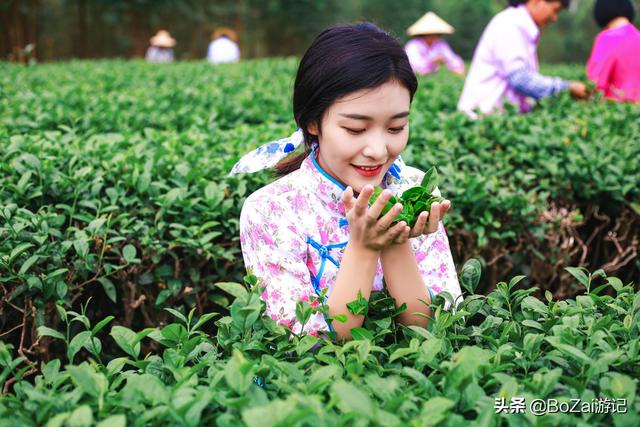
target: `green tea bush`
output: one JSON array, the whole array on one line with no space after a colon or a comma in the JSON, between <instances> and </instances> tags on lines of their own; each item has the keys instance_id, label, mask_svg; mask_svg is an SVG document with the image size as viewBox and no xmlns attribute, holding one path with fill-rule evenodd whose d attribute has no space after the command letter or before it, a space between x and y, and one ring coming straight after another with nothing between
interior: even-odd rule
<instances>
[{"instance_id":1,"label":"green tea bush","mask_svg":"<svg viewBox=\"0 0 640 427\"><path fill-rule=\"evenodd\" d=\"M227 313L232 299L215 284L221 282L241 282L245 273L239 246L238 217L246 196L273 178L268 173L231 177L225 175L242 154L267 141L287 136L295 129L290 106L296 59L277 59L213 67L201 62L162 66L126 61L93 61L38 65L30 68L0 63L0 336L7 354L24 358L18 368L30 379L41 362L71 356L66 346L40 337L37 328L67 329L67 341L112 315L117 326L141 331L171 322L168 307L201 316L211 311ZM585 291L584 281L575 281L565 268L578 264L619 277L624 283L637 282L640 272L638 253L640 230L640 136L639 105L598 102L574 103L564 96L545 101L530 115L509 114L473 121L454 109L463 82L455 76L441 74L420 78L420 88L413 104L410 142L403 156L406 162L426 170L435 165L440 173L440 187L453 206L445 221L456 260L461 263L473 256L479 257L486 272L477 293L488 295L503 278L525 274L544 291L548 289L556 300ZM101 338L101 349L80 345L76 357L107 363L118 351L114 341ZM554 67L553 73L580 79L580 67ZM60 309L83 316L67 326ZM160 342L145 340L148 350L159 351ZM219 324L208 331L220 335ZM82 335L90 344L96 336Z\"/></svg>"},{"instance_id":2,"label":"green tea bush","mask_svg":"<svg viewBox=\"0 0 640 427\"><path fill-rule=\"evenodd\" d=\"M211 313L199 317L168 308L172 322L164 326L136 331L120 326L107 327L114 318L108 317L93 326L83 314L58 307L58 314L67 326L65 334L42 326L38 333L65 343L67 356L42 363L33 381L21 379L21 358L13 359L10 345L0 344L0 387L9 375L17 376L11 393L0 396L0 426L28 425L73 426L216 425L220 426L373 425L388 426L465 425L634 426L640 414L638 379L640 372L640 293L598 270L592 276L579 269L570 271L589 291L573 300L555 301L548 292L544 303L532 296L536 289L520 289L521 276L500 284L487 296L472 293L480 276L473 262L463 270L463 283L470 293L454 312L444 311L441 295L431 304L436 316L426 329L394 322L400 311L384 292L373 294L364 328L352 329L353 341L340 344L329 338L295 334L262 314L266 304L260 299L261 285L252 277L247 277L248 288L236 283L221 283L217 286L234 297L227 317ZM534 414L528 407L538 398L582 408L575 413ZM522 414L497 410L501 401L525 400ZM313 310L307 302L300 302L296 314L302 325ZM117 352L108 355L102 350L105 340L117 344ZM154 341L157 351L141 353L141 342ZM595 409L604 401L616 402L618 411ZM212 318L216 318L217 336L206 333ZM82 331L70 337L69 324L82 324ZM80 349L87 351L87 359L81 362L76 355ZM602 293L610 287L613 297Z\"/></svg>"}]
</instances>

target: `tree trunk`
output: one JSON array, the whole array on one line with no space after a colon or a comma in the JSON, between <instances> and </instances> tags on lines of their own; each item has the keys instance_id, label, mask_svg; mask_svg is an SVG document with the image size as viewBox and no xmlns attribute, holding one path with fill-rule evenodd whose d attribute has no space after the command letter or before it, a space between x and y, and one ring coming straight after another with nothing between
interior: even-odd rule
<instances>
[{"instance_id":1,"label":"tree trunk","mask_svg":"<svg viewBox=\"0 0 640 427\"><path fill-rule=\"evenodd\" d=\"M130 29L131 39L130 56L135 57L144 57L148 44L149 37L154 34L149 34L149 12L133 5L129 15L130 17Z\"/></svg>"},{"instance_id":2,"label":"tree trunk","mask_svg":"<svg viewBox=\"0 0 640 427\"><path fill-rule=\"evenodd\" d=\"M79 50L79 58L89 58L88 45L88 15L87 0L78 0L77 6L78 18Z\"/></svg>"},{"instance_id":3,"label":"tree trunk","mask_svg":"<svg viewBox=\"0 0 640 427\"><path fill-rule=\"evenodd\" d=\"M32 44L33 48L29 55L29 60L37 60L38 44L38 24L37 26L39 7L39 0L29 0L29 6L27 16L27 29L26 36L28 44Z\"/></svg>"},{"instance_id":4,"label":"tree trunk","mask_svg":"<svg viewBox=\"0 0 640 427\"><path fill-rule=\"evenodd\" d=\"M25 62L24 51L24 26L22 16L22 0L14 0L12 7L13 35L12 55L15 61L23 63Z\"/></svg>"},{"instance_id":5,"label":"tree trunk","mask_svg":"<svg viewBox=\"0 0 640 427\"><path fill-rule=\"evenodd\" d=\"M10 28L10 9L6 3L0 9L0 59L4 60L9 58L10 54L11 54L12 40Z\"/></svg>"},{"instance_id":6,"label":"tree trunk","mask_svg":"<svg viewBox=\"0 0 640 427\"><path fill-rule=\"evenodd\" d=\"M245 57L246 52L243 52L243 42L242 44L243 36L243 16L245 11L244 6L244 0L237 0L236 4L234 25L238 40L237 39L237 43L240 48L241 54L241 58Z\"/></svg>"}]
</instances>

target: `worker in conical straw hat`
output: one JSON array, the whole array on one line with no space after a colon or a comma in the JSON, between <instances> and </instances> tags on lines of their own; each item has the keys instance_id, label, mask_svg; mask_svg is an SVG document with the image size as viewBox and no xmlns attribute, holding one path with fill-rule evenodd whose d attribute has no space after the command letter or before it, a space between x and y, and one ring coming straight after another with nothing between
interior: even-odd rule
<instances>
[{"instance_id":1,"label":"worker in conical straw hat","mask_svg":"<svg viewBox=\"0 0 640 427\"><path fill-rule=\"evenodd\" d=\"M407 34L413 37L405 46L405 50L408 56L414 72L421 74L426 74L435 72L439 69L440 65L445 64L450 71L462 76L464 75L464 62L451 48L446 41L442 39L442 35L451 34L455 31L453 27L433 12L429 11L407 30Z\"/></svg>"},{"instance_id":2,"label":"worker in conical straw hat","mask_svg":"<svg viewBox=\"0 0 640 427\"><path fill-rule=\"evenodd\" d=\"M232 29L225 27L220 27L214 31L211 42L208 47L207 56L208 61L215 64L219 63L238 62L240 59L240 50L237 41L237 33Z\"/></svg>"},{"instance_id":3,"label":"worker in conical straw hat","mask_svg":"<svg viewBox=\"0 0 640 427\"><path fill-rule=\"evenodd\" d=\"M173 48L176 44L176 41L167 30L159 30L154 36L150 38L150 46L147 51L145 57L148 62L166 63L174 60Z\"/></svg>"}]
</instances>

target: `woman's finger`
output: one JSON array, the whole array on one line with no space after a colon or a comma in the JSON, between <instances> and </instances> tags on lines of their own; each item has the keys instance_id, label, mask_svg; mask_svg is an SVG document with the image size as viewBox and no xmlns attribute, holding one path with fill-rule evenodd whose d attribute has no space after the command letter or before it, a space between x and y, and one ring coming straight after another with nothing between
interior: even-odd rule
<instances>
[{"instance_id":1,"label":"woman's finger","mask_svg":"<svg viewBox=\"0 0 640 427\"><path fill-rule=\"evenodd\" d=\"M397 239L404 233L410 232L410 229L404 221L400 221L399 223L393 226L385 233L384 238L385 242L393 242Z\"/></svg>"},{"instance_id":2,"label":"woman's finger","mask_svg":"<svg viewBox=\"0 0 640 427\"><path fill-rule=\"evenodd\" d=\"M394 241L395 244L402 244L406 242L409 238L410 236L411 230L407 225L402 232L398 235Z\"/></svg>"},{"instance_id":3,"label":"woman's finger","mask_svg":"<svg viewBox=\"0 0 640 427\"><path fill-rule=\"evenodd\" d=\"M429 216L428 212L425 211L420 213L416 222L416 223L410 233L411 237L417 237L425 233L425 228L427 225L427 223Z\"/></svg>"},{"instance_id":4,"label":"woman's finger","mask_svg":"<svg viewBox=\"0 0 640 427\"><path fill-rule=\"evenodd\" d=\"M370 185L365 185L360 192L355 202L355 213L359 216L364 216L367 212L369 200L373 192L373 187Z\"/></svg>"},{"instance_id":5,"label":"woman's finger","mask_svg":"<svg viewBox=\"0 0 640 427\"><path fill-rule=\"evenodd\" d=\"M392 196L392 192L390 190L384 189L376 201L369 208L369 213L372 217L377 219L380 215L385 206Z\"/></svg>"},{"instance_id":6,"label":"woman's finger","mask_svg":"<svg viewBox=\"0 0 640 427\"><path fill-rule=\"evenodd\" d=\"M440 215L441 209L440 203L433 203L431 206L430 211L427 228L427 233L429 234L434 232L437 230L440 219Z\"/></svg>"},{"instance_id":7,"label":"woman's finger","mask_svg":"<svg viewBox=\"0 0 640 427\"><path fill-rule=\"evenodd\" d=\"M451 202L448 200L444 200L441 204L440 216L440 220L442 220L447 212L450 210L451 206Z\"/></svg>"},{"instance_id":8,"label":"woman's finger","mask_svg":"<svg viewBox=\"0 0 640 427\"><path fill-rule=\"evenodd\" d=\"M378 220L377 225L380 230L387 230L391 225L395 218L399 215L403 208L400 203L396 203L383 217ZM379 212L378 215L379 217Z\"/></svg>"},{"instance_id":9,"label":"woman's finger","mask_svg":"<svg viewBox=\"0 0 640 427\"><path fill-rule=\"evenodd\" d=\"M342 200L345 207L345 212L347 212L353 209L354 205L353 190L351 186L349 186L343 191L342 196Z\"/></svg>"}]
</instances>

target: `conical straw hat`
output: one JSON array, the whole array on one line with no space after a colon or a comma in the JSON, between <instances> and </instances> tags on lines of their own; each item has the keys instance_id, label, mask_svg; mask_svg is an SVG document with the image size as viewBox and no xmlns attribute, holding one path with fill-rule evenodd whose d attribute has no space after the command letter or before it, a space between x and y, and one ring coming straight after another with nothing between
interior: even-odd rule
<instances>
[{"instance_id":1,"label":"conical straw hat","mask_svg":"<svg viewBox=\"0 0 640 427\"><path fill-rule=\"evenodd\" d=\"M156 35L150 38L150 45L165 48L170 48L176 46L176 39L172 38L169 32L165 30L159 30Z\"/></svg>"},{"instance_id":2,"label":"conical straw hat","mask_svg":"<svg viewBox=\"0 0 640 427\"><path fill-rule=\"evenodd\" d=\"M237 38L237 34L233 29L226 27L221 27L216 29L212 35L212 40L215 40L223 36L225 36L229 39L235 42L237 42L238 36Z\"/></svg>"},{"instance_id":3,"label":"conical straw hat","mask_svg":"<svg viewBox=\"0 0 640 427\"><path fill-rule=\"evenodd\" d=\"M407 34L411 36L434 34L451 34L455 31L453 27L434 13L430 11L428 12L407 30Z\"/></svg>"}]
</instances>

